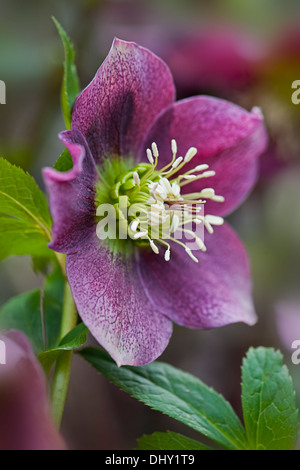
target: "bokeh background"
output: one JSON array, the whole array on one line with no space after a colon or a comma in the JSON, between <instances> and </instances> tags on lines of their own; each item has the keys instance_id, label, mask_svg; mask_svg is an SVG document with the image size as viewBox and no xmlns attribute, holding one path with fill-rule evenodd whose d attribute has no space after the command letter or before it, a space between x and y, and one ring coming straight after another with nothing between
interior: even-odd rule
<instances>
[{"instance_id":1,"label":"bokeh background","mask_svg":"<svg viewBox=\"0 0 300 470\"><path fill-rule=\"evenodd\" d=\"M44 2L33 0L0 0L0 79L5 81L7 88L7 103L0 106L0 155L28 170L42 187L41 168L53 164L63 149L56 136L64 127L60 106L60 90L62 75L63 48L50 16L55 16L70 35L76 48L78 70L82 87L88 84L106 55L115 36L144 45L165 59L173 72L179 98L199 94L208 94L228 99L249 109L258 105L264 113L270 139L268 149L261 158L260 175L257 185L249 198L229 220L247 246L251 260L255 303L259 320L254 327L238 324L211 331L195 331L176 327L169 346L160 359L194 374L223 394L240 415L240 367L242 358L250 346L271 346L281 349L293 377L299 407L300 403L300 365L293 365L291 359L291 341L300 338L300 209L300 106L292 103L292 82L300 78L300 2L296 0L151 0L51 0ZM193 431L147 408L117 389L76 356L73 366L71 381L62 429L71 449L133 449L141 434L170 429L197 438ZM12 257L0 263L0 305L12 296L43 284L42 276L33 273L29 257Z\"/></svg>"}]
</instances>

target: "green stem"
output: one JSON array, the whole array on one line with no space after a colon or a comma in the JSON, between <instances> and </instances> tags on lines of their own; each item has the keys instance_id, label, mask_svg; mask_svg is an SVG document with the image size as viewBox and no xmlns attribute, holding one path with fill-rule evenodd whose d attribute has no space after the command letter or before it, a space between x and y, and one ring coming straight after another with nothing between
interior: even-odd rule
<instances>
[{"instance_id":1,"label":"green stem","mask_svg":"<svg viewBox=\"0 0 300 470\"><path fill-rule=\"evenodd\" d=\"M52 386L51 400L52 404L52 415L54 423L59 430L61 422L66 399L70 375L73 352L71 351L62 351L57 361ZM60 340L76 326L77 320L77 312L68 282L65 283L63 311L62 314L62 320L60 336Z\"/></svg>"}]
</instances>

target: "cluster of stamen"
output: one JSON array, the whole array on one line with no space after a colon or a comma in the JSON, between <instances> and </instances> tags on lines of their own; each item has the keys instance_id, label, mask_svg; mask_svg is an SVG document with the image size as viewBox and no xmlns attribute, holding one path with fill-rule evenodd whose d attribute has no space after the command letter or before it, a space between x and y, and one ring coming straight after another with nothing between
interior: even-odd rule
<instances>
[{"instance_id":1,"label":"cluster of stamen","mask_svg":"<svg viewBox=\"0 0 300 470\"><path fill-rule=\"evenodd\" d=\"M134 240L147 240L154 253L158 254L160 245L165 246L164 260L169 261L171 248L170 241L181 245L192 259L196 262L198 261L187 244L180 240L175 234L181 233L194 239L199 250L206 251L206 247L203 240L190 228L191 224L202 224L210 234L214 232L213 225L223 225L223 218L216 216L203 214L203 205L208 199L218 202L224 202L224 196L216 195L213 188L207 187L196 193L189 193L181 194L181 188L195 181L214 176L216 172L209 170L207 164L198 165L184 173L182 171L183 167L193 159L197 153L197 149L193 147L189 148L184 157L177 157L177 145L174 138L171 143L172 159L169 164L158 171L156 170L159 157L159 153L156 143L152 143L151 149L147 148L147 157L150 164L149 169L141 178L137 170L133 172L133 177L136 193L132 193L130 198L133 203L138 204L139 216L131 220L129 227L130 234Z\"/></svg>"},{"instance_id":2,"label":"cluster of stamen","mask_svg":"<svg viewBox=\"0 0 300 470\"><path fill-rule=\"evenodd\" d=\"M159 254L161 248L164 248L164 257L166 261L170 261L171 251L171 241L183 247L188 255L196 262L199 261L193 253L194 249L205 251L204 236L198 236L204 233L204 228L211 234L214 230L213 226L223 224L223 218L208 214L204 214L204 206L207 200L218 202L224 202L224 197L216 194L213 188L207 187L198 192L181 193L182 188L195 181L215 176L215 171L209 170L208 164L200 164L191 169L184 170L185 165L189 164L196 155L198 150L194 147L189 148L184 157L177 155L177 144L174 138L171 142L172 159L169 164L158 170L159 153L156 143L152 143L151 148L147 149L146 154L149 163L140 163L130 170L116 174L112 185L106 184L109 199L113 205L116 212L119 229L119 239L125 239L128 234L135 244L142 246L150 246L155 254ZM193 248L187 240L192 240Z\"/></svg>"}]
</instances>

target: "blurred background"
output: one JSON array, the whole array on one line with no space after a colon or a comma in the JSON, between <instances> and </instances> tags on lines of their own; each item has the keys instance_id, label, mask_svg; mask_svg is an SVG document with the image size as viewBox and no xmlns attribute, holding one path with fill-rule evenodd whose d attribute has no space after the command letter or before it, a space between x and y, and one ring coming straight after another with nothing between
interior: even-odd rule
<instances>
[{"instance_id":1,"label":"blurred background","mask_svg":"<svg viewBox=\"0 0 300 470\"><path fill-rule=\"evenodd\" d=\"M0 105L0 155L31 172L42 189L41 167L54 164L63 148L56 135L65 127L60 110L60 91L62 75L63 48L50 16L55 15L75 44L78 69L82 88L87 85L108 52L114 36L135 41L161 56L172 69L179 99L201 93L226 98L250 110L254 105L262 108L269 134L269 145L260 162L260 177L249 199L228 219L248 247L252 267L255 303L259 320L254 327L238 324L211 331L195 331L176 327L169 346L161 359L195 375L224 395L240 415L240 367L242 358L250 345L272 346L281 349L293 378L300 407L300 365L292 365L292 340L300 339L300 209L300 106L292 103L292 82L300 79L300 2L296 0L155 0L151 2L140 0L51 0L44 2L33 0L0 0L0 79L6 83L6 105ZM168 429L198 438L195 432L147 408L117 389L76 356L73 366L71 381L62 429L71 449L133 449L140 435ZM0 305L12 296L41 285L43 276L32 273L30 257L12 257L0 263Z\"/></svg>"}]
</instances>

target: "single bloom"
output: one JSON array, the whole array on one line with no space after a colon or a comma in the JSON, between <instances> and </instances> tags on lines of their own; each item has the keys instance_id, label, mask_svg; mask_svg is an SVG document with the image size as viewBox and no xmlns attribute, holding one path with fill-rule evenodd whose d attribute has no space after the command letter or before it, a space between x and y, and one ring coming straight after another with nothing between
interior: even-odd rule
<instances>
[{"instance_id":1,"label":"single bloom","mask_svg":"<svg viewBox=\"0 0 300 470\"><path fill-rule=\"evenodd\" d=\"M22 332L11 330L0 335L0 450L62 450L66 448L64 441L51 421L46 382L43 371L35 356L28 340Z\"/></svg>"},{"instance_id":2,"label":"single bloom","mask_svg":"<svg viewBox=\"0 0 300 470\"><path fill-rule=\"evenodd\" d=\"M133 43L115 39L108 55L91 82L76 99L73 109L71 130L61 133L60 137L72 156L73 168L64 173L47 167L43 173L54 221L52 249L66 254L67 276L79 314L94 336L119 364L143 365L156 359L166 348L172 332L172 322L191 328L213 328L241 321L252 325L256 320L251 294L251 282L248 258L242 243L222 218L244 201L256 181L258 157L266 146L266 136L261 113L257 108L249 112L227 101L206 96L199 96L176 102L172 75L164 62L148 50ZM101 211L103 207L112 207L116 215L116 228L109 228L106 240L103 228L110 216ZM198 235L205 231L205 237Z\"/></svg>"}]
</instances>

